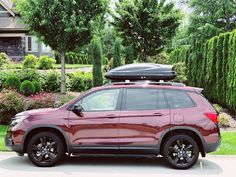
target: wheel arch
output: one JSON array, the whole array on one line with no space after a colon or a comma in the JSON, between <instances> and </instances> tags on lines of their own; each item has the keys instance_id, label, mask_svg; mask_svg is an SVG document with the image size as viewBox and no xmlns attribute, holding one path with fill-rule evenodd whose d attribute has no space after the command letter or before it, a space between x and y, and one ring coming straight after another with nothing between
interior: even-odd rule
<instances>
[{"instance_id":1,"label":"wheel arch","mask_svg":"<svg viewBox=\"0 0 236 177\"><path fill-rule=\"evenodd\" d=\"M201 153L202 157L205 157L206 155L206 153L204 149L205 140L203 138L200 132L197 130L193 128L184 126L180 126L178 127L174 127L169 129L161 134L158 145L159 153L162 154L162 148L165 142L171 135L182 134L189 135L194 138L194 139L197 143L199 148L199 150Z\"/></svg>"},{"instance_id":2,"label":"wheel arch","mask_svg":"<svg viewBox=\"0 0 236 177\"><path fill-rule=\"evenodd\" d=\"M69 142L68 137L62 128L58 127L59 126L49 125L37 125L32 127L26 132L24 137L23 138L23 152L26 153L27 145L29 141L30 137L31 137L37 133L42 132L48 131L52 132L56 134L60 137L61 137L64 145L65 145L66 151L66 152L70 153Z\"/></svg>"}]
</instances>

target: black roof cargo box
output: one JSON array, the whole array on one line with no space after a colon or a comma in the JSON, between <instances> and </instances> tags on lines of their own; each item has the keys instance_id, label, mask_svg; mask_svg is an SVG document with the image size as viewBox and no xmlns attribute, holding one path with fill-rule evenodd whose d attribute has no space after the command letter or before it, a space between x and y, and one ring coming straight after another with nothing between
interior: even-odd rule
<instances>
[{"instance_id":1,"label":"black roof cargo box","mask_svg":"<svg viewBox=\"0 0 236 177\"><path fill-rule=\"evenodd\" d=\"M174 71L172 66L170 65L151 64L147 63L141 63L139 64L131 64L118 67L111 70L107 73L106 73L105 77L110 80L115 81L125 81L127 80L132 81L147 80L154 81L158 81L162 80L167 81L173 80L176 76L176 72Z\"/></svg>"}]
</instances>

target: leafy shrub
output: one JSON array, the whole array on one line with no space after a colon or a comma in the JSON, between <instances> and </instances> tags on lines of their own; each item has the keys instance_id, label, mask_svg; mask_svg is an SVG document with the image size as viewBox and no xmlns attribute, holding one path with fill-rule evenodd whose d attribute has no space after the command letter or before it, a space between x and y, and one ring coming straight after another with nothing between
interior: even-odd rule
<instances>
[{"instance_id":1,"label":"leafy shrub","mask_svg":"<svg viewBox=\"0 0 236 177\"><path fill-rule=\"evenodd\" d=\"M42 88L41 87L41 83L37 81L34 81L32 82L35 88L35 93L39 93L40 92Z\"/></svg>"},{"instance_id":2,"label":"leafy shrub","mask_svg":"<svg viewBox=\"0 0 236 177\"><path fill-rule=\"evenodd\" d=\"M35 93L35 88L34 84L30 81L28 80L26 80L22 82L20 86L20 92L26 96L28 96Z\"/></svg>"},{"instance_id":3,"label":"leafy shrub","mask_svg":"<svg viewBox=\"0 0 236 177\"><path fill-rule=\"evenodd\" d=\"M187 78L186 70L187 72L186 64L184 62L180 62L178 63L177 63L173 65L173 69L176 71L177 75L175 79L174 80L174 81L184 83L186 83L187 79Z\"/></svg>"},{"instance_id":4,"label":"leafy shrub","mask_svg":"<svg viewBox=\"0 0 236 177\"><path fill-rule=\"evenodd\" d=\"M222 112L222 107L218 104L213 104L213 106L217 112L220 112L218 113Z\"/></svg>"},{"instance_id":5,"label":"leafy shrub","mask_svg":"<svg viewBox=\"0 0 236 177\"><path fill-rule=\"evenodd\" d=\"M80 72L76 72L72 74L70 78L70 90L73 91L82 92L87 90L91 88L92 88L93 84L92 73L84 73Z\"/></svg>"},{"instance_id":6,"label":"leafy shrub","mask_svg":"<svg viewBox=\"0 0 236 177\"><path fill-rule=\"evenodd\" d=\"M44 90L49 91L56 92L60 90L60 75L59 73L54 71L51 71L47 73L45 77Z\"/></svg>"},{"instance_id":7,"label":"leafy shrub","mask_svg":"<svg viewBox=\"0 0 236 177\"><path fill-rule=\"evenodd\" d=\"M148 57L148 62L151 63L166 64L168 64L169 60L168 62L169 58L169 55L165 52L161 52L163 53L157 54L158 55Z\"/></svg>"},{"instance_id":8,"label":"leafy shrub","mask_svg":"<svg viewBox=\"0 0 236 177\"><path fill-rule=\"evenodd\" d=\"M45 69L43 70L49 69L53 69L54 65L56 62L56 60L48 56L42 56L39 58L38 65L38 69Z\"/></svg>"},{"instance_id":9,"label":"leafy shrub","mask_svg":"<svg viewBox=\"0 0 236 177\"><path fill-rule=\"evenodd\" d=\"M8 64L9 64L9 57L4 53L0 53L0 68L2 68Z\"/></svg>"},{"instance_id":10,"label":"leafy shrub","mask_svg":"<svg viewBox=\"0 0 236 177\"><path fill-rule=\"evenodd\" d=\"M0 93L0 123L4 123L5 124L9 123L12 117L16 114L25 110L25 100L23 96L18 93L14 91L4 91Z\"/></svg>"},{"instance_id":11,"label":"leafy shrub","mask_svg":"<svg viewBox=\"0 0 236 177\"><path fill-rule=\"evenodd\" d=\"M20 86L21 83L19 78L15 76L9 76L5 82L5 88L9 89L18 90L19 90Z\"/></svg>"},{"instance_id":12,"label":"leafy shrub","mask_svg":"<svg viewBox=\"0 0 236 177\"><path fill-rule=\"evenodd\" d=\"M231 116L225 113L221 113L219 116L219 123L220 127L227 128L225 127L230 127L230 122Z\"/></svg>"},{"instance_id":13,"label":"leafy shrub","mask_svg":"<svg viewBox=\"0 0 236 177\"><path fill-rule=\"evenodd\" d=\"M29 54L31 55L27 55L24 60L23 63L23 68L35 68L37 63L38 59L35 55Z\"/></svg>"},{"instance_id":14,"label":"leafy shrub","mask_svg":"<svg viewBox=\"0 0 236 177\"><path fill-rule=\"evenodd\" d=\"M50 93L41 93L39 94L30 96L29 98L28 96L29 101L28 106L28 110L33 109L46 108L50 108L54 107L56 100L56 98L54 94Z\"/></svg>"},{"instance_id":15,"label":"leafy shrub","mask_svg":"<svg viewBox=\"0 0 236 177\"><path fill-rule=\"evenodd\" d=\"M43 78L42 79L43 75L38 72L37 70L31 69L27 69L25 70L17 71L17 74L21 81L22 83L24 80L35 81L36 81L40 82Z\"/></svg>"}]
</instances>

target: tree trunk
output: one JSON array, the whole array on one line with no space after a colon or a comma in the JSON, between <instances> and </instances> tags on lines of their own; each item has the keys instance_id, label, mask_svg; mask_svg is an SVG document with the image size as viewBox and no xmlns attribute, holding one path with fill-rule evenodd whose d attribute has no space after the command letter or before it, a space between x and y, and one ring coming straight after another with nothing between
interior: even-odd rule
<instances>
[{"instance_id":1,"label":"tree trunk","mask_svg":"<svg viewBox=\"0 0 236 177\"><path fill-rule=\"evenodd\" d=\"M65 51L61 51L60 55L61 59L61 93L64 94L66 93L66 84L65 69Z\"/></svg>"}]
</instances>

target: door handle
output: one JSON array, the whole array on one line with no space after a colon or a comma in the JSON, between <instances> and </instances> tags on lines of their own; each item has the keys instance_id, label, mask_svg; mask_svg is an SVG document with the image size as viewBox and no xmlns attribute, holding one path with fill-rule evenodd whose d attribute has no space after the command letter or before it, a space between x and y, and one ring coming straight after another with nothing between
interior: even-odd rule
<instances>
[{"instance_id":1,"label":"door handle","mask_svg":"<svg viewBox=\"0 0 236 177\"><path fill-rule=\"evenodd\" d=\"M112 114L111 114L104 117L111 119L118 117L116 115Z\"/></svg>"},{"instance_id":2,"label":"door handle","mask_svg":"<svg viewBox=\"0 0 236 177\"><path fill-rule=\"evenodd\" d=\"M152 115L157 116L163 116L163 114L161 113L155 113Z\"/></svg>"}]
</instances>

